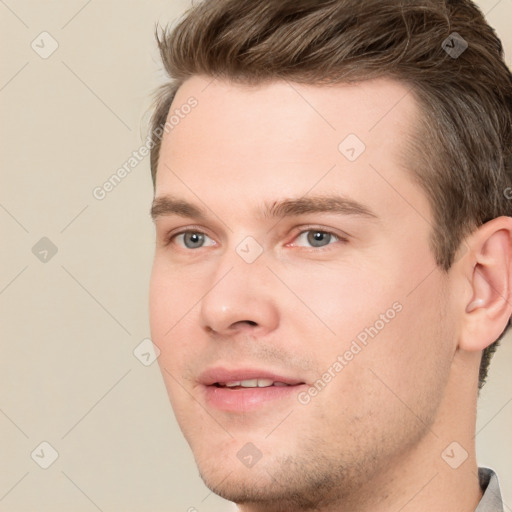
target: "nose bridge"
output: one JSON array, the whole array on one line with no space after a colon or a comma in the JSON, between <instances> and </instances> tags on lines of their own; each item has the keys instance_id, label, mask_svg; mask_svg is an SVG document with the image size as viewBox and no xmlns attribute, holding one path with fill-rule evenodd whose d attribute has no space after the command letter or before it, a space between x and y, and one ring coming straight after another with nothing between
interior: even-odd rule
<instances>
[{"instance_id":1,"label":"nose bridge","mask_svg":"<svg viewBox=\"0 0 512 512\"><path fill-rule=\"evenodd\" d=\"M267 330L275 328L277 324L277 311L272 292L268 285L269 270L266 265L266 259L261 246L252 237L248 237L235 247L230 249L220 257L213 279L209 284L209 288L201 300L201 320L204 326L210 328L219 333L231 331L241 323L254 326L262 330Z\"/></svg>"}]
</instances>

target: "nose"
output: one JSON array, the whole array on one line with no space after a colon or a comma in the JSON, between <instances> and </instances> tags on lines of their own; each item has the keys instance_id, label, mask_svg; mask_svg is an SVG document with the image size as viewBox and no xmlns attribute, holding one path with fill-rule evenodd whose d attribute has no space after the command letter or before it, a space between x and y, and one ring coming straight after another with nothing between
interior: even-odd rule
<instances>
[{"instance_id":1,"label":"nose","mask_svg":"<svg viewBox=\"0 0 512 512\"><path fill-rule=\"evenodd\" d=\"M209 290L204 296L201 302L200 312L202 325L208 332L228 336L242 332L256 336L262 336L276 329L279 323L278 309L272 283L272 275L266 266L262 258L250 264L235 255L226 259L218 267L209 285Z\"/></svg>"}]
</instances>

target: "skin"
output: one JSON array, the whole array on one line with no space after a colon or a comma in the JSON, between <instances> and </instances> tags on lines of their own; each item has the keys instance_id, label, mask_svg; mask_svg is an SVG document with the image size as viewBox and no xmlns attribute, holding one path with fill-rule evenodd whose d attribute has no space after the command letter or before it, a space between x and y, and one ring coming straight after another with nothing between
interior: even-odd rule
<instances>
[{"instance_id":1,"label":"skin","mask_svg":"<svg viewBox=\"0 0 512 512\"><path fill-rule=\"evenodd\" d=\"M171 111L194 96L199 106L163 138L154 197L172 196L206 209L207 219L168 214L155 217L157 241L150 289L151 337L161 351L159 362L176 418L192 450L204 483L217 494L238 504L240 511L418 511L431 510L474 511L480 499L474 444L478 368L482 349L497 339L510 315L510 218L500 217L474 230L449 273L438 269L429 242L433 215L425 195L415 183L402 153L420 111L412 95L398 82L382 79L354 85L310 86L277 82L248 87L195 75L180 88ZM307 405L292 397L238 413L221 411L207 406L197 377L207 366L256 367L295 377L313 386L364 329L374 325L395 303L402 308ZM286 199L340 194L366 206L375 216L321 212L274 219L263 216L262 207ZM357 134L367 149L352 163L337 148L347 134ZM235 250L248 235L264 250L250 265ZM256 446L263 456L251 469L242 464L236 454L249 441ZM179 233L186 229L206 234L204 246L188 249ZM441 456L453 441L458 442L453 458L464 461L454 470ZM307 230L332 232L336 237L324 236L324 247L312 246Z\"/></svg>"}]
</instances>

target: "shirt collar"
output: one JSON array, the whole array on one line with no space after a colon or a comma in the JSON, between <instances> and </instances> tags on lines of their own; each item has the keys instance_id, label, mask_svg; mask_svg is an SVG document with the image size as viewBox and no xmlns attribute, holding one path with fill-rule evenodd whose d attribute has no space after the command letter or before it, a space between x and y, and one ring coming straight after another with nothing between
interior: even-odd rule
<instances>
[{"instance_id":1,"label":"shirt collar","mask_svg":"<svg viewBox=\"0 0 512 512\"><path fill-rule=\"evenodd\" d=\"M480 485L484 494L475 512L504 512L503 504L497 476L491 469L485 468L479 468L479 477Z\"/></svg>"}]
</instances>

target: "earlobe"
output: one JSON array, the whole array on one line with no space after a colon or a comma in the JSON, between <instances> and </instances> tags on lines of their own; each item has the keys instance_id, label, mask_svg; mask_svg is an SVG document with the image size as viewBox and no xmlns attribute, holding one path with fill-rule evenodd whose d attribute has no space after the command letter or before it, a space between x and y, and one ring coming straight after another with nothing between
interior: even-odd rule
<instances>
[{"instance_id":1,"label":"earlobe","mask_svg":"<svg viewBox=\"0 0 512 512\"><path fill-rule=\"evenodd\" d=\"M464 314L463 325L459 342L459 348L469 351L481 351L494 342L501 334L505 328L512 313L512 295L511 291L512 277L512 217L499 217L483 225L473 234L468 242L471 249L464 257L467 267L466 278L471 288L470 298L464 306Z\"/></svg>"}]
</instances>

